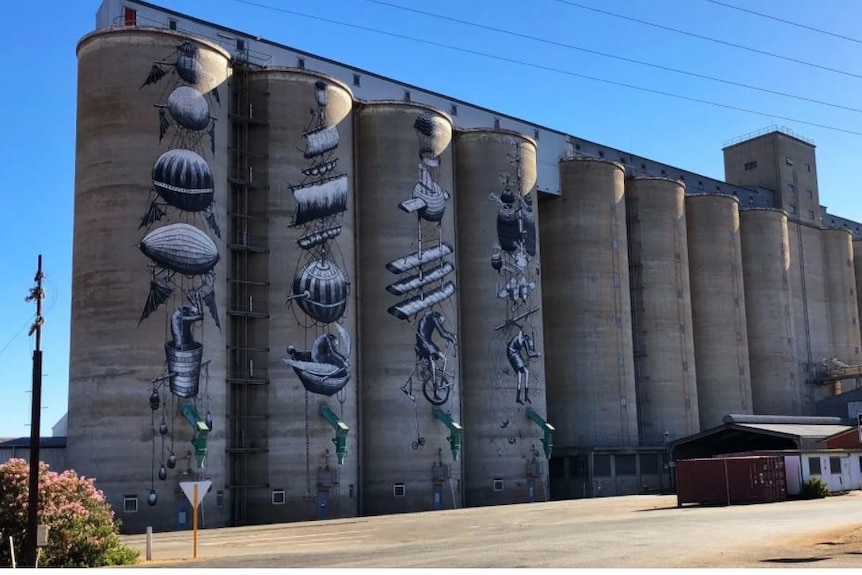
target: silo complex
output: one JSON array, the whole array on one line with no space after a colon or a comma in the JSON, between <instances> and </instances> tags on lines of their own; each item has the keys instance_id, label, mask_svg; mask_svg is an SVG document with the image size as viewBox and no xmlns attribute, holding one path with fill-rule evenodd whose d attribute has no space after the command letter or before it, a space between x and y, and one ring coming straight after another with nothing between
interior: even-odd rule
<instances>
[{"instance_id":1,"label":"silo complex","mask_svg":"<svg viewBox=\"0 0 862 575\"><path fill-rule=\"evenodd\" d=\"M859 291L862 290L862 240L855 240L852 242L853 248L853 257L855 277L855 291L857 303L857 321L859 329L862 330L862 292ZM862 331L860 331L860 337L862 337Z\"/></svg>"},{"instance_id":2,"label":"silo complex","mask_svg":"<svg viewBox=\"0 0 862 575\"><path fill-rule=\"evenodd\" d=\"M356 182L358 230L359 312L363 327L359 335L362 414L362 513L374 514L460 507L461 389L457 292L453 165L451 120L437 110L403 102L376 101L365 104L356 111L357 178Z\"/></svg>"},{"instance_id":3,"label":"silo complex","mask_svg":"<svg viewBox=\"0 0 862 575\"><path fill-rule=\"evenodd\" d=\"M629 226L633 344L637 391L640 442L644 445L663 445L667 439L674 440L700 431L693 336L684 192L684 186L679 182L665 178L638 177L626 179L626 210Z\"/></svg>"},{"instance_id":4,"label":"silo complex","mask_svg":"<svg viewBox=\"0 0 862 575\"><path fill-rule=\"evenodd\" d=\"M708 429L722 424L723 417L728 414L753 414L745 299L740 235L739 200L732 196L712 195L687 196L685 202L692 309L692 317L697 383L697 395L701 429Z\"/></svg>"},{"instance_id":5,"label":"silo complex","mask_svg":"<svg viewBox=\"0 0 862 575\"><path fill-rule=\"evenodd\" d=\"M274 522L353 516L357 511L359 443L356 364L355 357L356 330L353 166L352 95L348 88L330 77L302 70L270 68L250 74L249 87L255 117L265 122L265 149L255 151L265 158L264 170L269 187L268 223L269 385L267 402L268 426L268 484L276 491L284 490L284 505L271 505L268 492L265 507Z\"/></svg>"},{"instance_id":6,"label":"silo complex","mask_svg":"<svg viewBox=\"0 0 862 575\"><path fill-rule=\"evenodd\" d=\"M820 371L822 359L832 357L832 336L829 320L823 244L823 236L819 228L798 221L788 222L789 244L791 253L790 266L790 281L794 301L793 304L798 376L805 400L798 413L802 415L813 415L815 401L831 394L831 386L818 386L808 382Z\"/></svg>"},{"instance_id":7,"label":"silo complex","mask_svg":"<svg viewBox=\"0 0 862 575\"><path fill-rule=\"evenodd\" d=\"M568 447L636 445L638 440L637 411L632 353L631 312L623 168L619 164L593 159L567 158L560 162L562 197L543 200L538 207L542 225L542 285L548 418L556 427L555 444Z\"/></svg>"},{"instance_id":8,"label":"silo complex","mask_svg":"<svg viewBox=\"0 0 862 575\"><path fill-rule=\"evenodd\" d=\"M216 46L167 31L135 28L92 33L80 41L77 52L79 64L68 438L68 465L84 476L96 477L114 509L123 509L136 497L145 512L123 516L127 530L142 530L149 525L159 530L177 528L177 509L185 503L177 481L209 477L217 491L224 491L225 413L224 333L226 240L221 231L226 229L228 54ZM223 525L227 517L216 496L203 502L209 525Z\"/></svg>"},{"instance_id":9,"label":"silo complex","mask_svg":"<svg viewBox=\"0 0 862 575\"><path fill-rule=\"evenodd\" d=\"M749 209L740 211L740 224L749 354L750 358L752 397L755 414L801 415L804 383L800 378L797 366L793 307L795 303L790 282L790 264L791 254L786 213L780 210L766 209Z\"/></svg>"},{"instance_id":10,"label":"silo complex","mask_svg":"<svg viewBox=\"0 0 862 575\"><path fill-rule=\"evenodd\" d=\"M823 259L825 267L827 305L831 339L831 354L818 359L834 358L849 365L862 365L862 357L860 357L860 339L857 304L855 289L856 280L854 271L852 234L847 230L835 229L821 229L823 245Z\"/></svg>"},{"instance_id":11,"label":"silo complex","mask_svg":"<svg viewBox=\"0 0 862 575\"><path fill-rule=\"evenodd\" d=\"M532 140L513 132L479 129L457 133L455 140L458 236L459 301L462 311L460 347L463 376L464 446L465 504L469 506L517 503L547 499L542 428L527 416L531 411L544 419L546 414L541 297L536 209L536 145Z\"/></svg>"}]
</instances>

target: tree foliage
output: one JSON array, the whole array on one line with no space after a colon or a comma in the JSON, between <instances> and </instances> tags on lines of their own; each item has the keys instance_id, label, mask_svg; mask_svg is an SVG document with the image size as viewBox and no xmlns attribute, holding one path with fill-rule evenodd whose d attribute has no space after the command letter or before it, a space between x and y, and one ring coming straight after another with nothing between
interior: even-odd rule
<instances>
[{"instance_id":1,"label":"tree foliage","mask_svg":"<svg viewBox=\"0 0 862 575\"><path fill-rule=\"evenodd\" d=\"M96 488L93 479L78 476L74 471L52 472L44 462L39 463L39 499L38 522L49 527L48 545L42 549L38 566L51 567L88 567L133 564L140 552L122 545L118 535L119 523L114 521L114 515L102 492ZM5 567L12 565L8 537L13 536L16 560L20 564L25 559L24 553L29 491L29 463L22 459L12 459L0 465L0 531L3 541L0 545L0 566Z\"/></svg>"}]
</instances>

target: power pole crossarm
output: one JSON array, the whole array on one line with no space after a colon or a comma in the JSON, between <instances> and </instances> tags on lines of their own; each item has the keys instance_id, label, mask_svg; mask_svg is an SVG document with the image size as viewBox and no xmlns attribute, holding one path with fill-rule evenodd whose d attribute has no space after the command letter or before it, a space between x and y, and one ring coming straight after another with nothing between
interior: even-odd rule
<instances>
[{"instance_id":1,"label":"power pole crossarm","mask_svg":"<svg viewBox=\"0 0 862 575\"><path fill-rule=\"evenodd\" d=\"M45 295L42 284L44 276L42 269L42 254L38 258L37 270L34 280L36 284L30 291L25 301L35 301L37 309L35 319L29 333L36 336L33 358L30 453L30 469L28 503L28 518L25 544L26 560L26 565L35 567L37 563L38 499L40 450L40 424L41 402L42 366L41 332L44 321L42 314L42 301Z\"/></svg>"}]
</instances>

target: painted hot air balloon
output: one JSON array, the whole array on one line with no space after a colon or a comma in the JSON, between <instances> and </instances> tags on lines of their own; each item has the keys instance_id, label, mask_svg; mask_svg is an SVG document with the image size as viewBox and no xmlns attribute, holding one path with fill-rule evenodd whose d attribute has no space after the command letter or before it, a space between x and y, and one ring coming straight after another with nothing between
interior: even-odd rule
<instances>
[{"instance_id":1,"label":"painted hot air balloon","mask_svg":"<svg viewBox=\"0 0 862 575\"><path fill-rule=\"evenodd\" d=\"M141 251L160 267L179 273L187 275L201 275L211 272L219 260L219 253L214 243L206 234L195 227L184 223L176 223L157 228L146 235L141 242L140 247Z\"/></svg>"},{"instance_id":2,"label":"painted hot air balloon","mask_svg":"<svg viewBox=\"0 0 862 575\"><path fill-rule=\"evenodd\" d=\"M197 212L208 208L212 203L214 191L214 184L211 169L205 160L193 150L175 149L164 153L156 161L153 168L152 178L155 191L170 205L184 211Z\"/></svg>"},{"instance_id":3,"label":"painted hot air balloon","mask_svg":"<svg viewBox=\"0 0 862 575\"><path fill-rule=\"evenodd\" d=\"M325 259L314 259L298 270L293 282L293 295L297 297L297 303L303 312L318 322L326 324L339 320L344 314L346 308L349 289L349 285L342 271L331 262Z\"/></svg>"}]
</instances>

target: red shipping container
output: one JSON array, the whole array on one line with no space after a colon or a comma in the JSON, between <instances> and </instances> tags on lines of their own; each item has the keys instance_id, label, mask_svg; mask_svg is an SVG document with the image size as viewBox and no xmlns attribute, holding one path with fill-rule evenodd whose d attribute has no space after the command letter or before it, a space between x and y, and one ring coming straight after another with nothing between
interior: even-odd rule
<instances>
[{"instance_id":1,"label":"red shipping container","mask_svg":"<svg viewBox=\"0 0 862 575\"><path fill-rule=\"evenodd\" d=\"M781 501L787 498L786 476L783 457L769 456L756 456L752 457L734 457L682 460L676 462L677 492L678 506L687 503L732 505L731 504Z\"/></svg>"}]
</instances>

